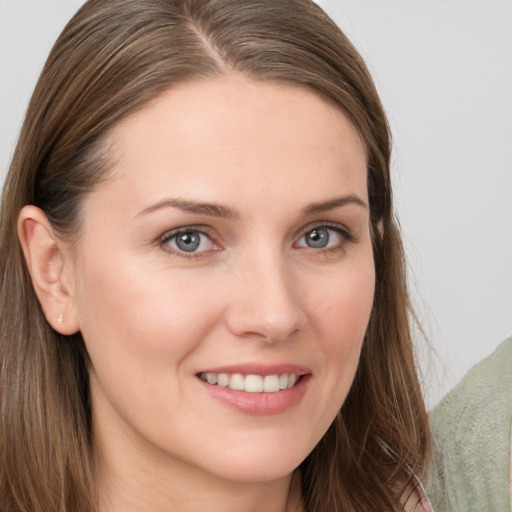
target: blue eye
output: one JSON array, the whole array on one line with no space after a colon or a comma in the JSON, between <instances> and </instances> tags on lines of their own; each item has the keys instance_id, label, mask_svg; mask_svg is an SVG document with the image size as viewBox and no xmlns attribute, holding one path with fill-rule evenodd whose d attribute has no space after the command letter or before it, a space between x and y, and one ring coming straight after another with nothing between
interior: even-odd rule
<instances>
[{"instance_id":1,"label":"blue eye","mask_svg":"<svg viewBox=\"0 0 512 512\"><path fill-rule=\"evenodd\" d=\"M168 245L172 249L179 252L188 253L194 253L207 251L212 249L214 244L208 236L196 230L190 229L186 229L170 235L163 242L164 245Z\"/></svg>"},{"instance_id":2,"label":"blue eye","mask_svg":"<svg viewBox=\"0 0 512 512\"><path fill-rule=\"evenodd\" d=\"M324 248L328 246L330 238L330 234L328 229L324 228L320 228L309 231L304 237L306 245L312 248Z\"/></svg>"},{"instance_id":3,"label":"blue eye","mask_svg":"<svg viewBox=\"0 0 512 512\"><path fill-rule=\"evenodd\" d=\"M343 241L349 238L341 229L327 226L320 226L306 232L296 245L303 247L307 247L315 249L323 249L338 246L343 243Z\"/></svg>"}]
</instances>

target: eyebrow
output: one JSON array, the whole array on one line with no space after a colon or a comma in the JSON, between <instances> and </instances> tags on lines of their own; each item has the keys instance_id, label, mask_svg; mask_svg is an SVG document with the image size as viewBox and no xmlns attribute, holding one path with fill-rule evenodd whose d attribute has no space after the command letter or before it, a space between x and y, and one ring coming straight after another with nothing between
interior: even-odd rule
<instances>
[{"instance_id":1,"label":"eyebrow","mask_svg":"<svg viewBox=\"0 0 512 512\"><path fill-rule=\"evenodd\" d=\"M144 215L163 208L171 207L180 209L187 212L203 215L222 218L232 219L236 219L239 217L237 213L228 207L212 203L207 203L176 199L165 199L145 209L136 216Z\"/></svg>"},{"instance_id":2,"label":"eyebrow","mask_svg":"<svg viewBox=\"0 0 512 512\"><path fill-rule=\"evenodd\" d=\"M239 214L230 208L219 204L198 202L171 198L160 201L155 204L148 207L138 214L137 217L143 215L153 212L160 209L172 207L177 208L190 213L234 220L239 219ZM308 204L303 210L303 214L308 215L312 215L325 212L351 204L357 205L367 209L368 205L354 193L353 194L331 199L326 201Z\"/></svg>"},{"instance_id":3,"label":"eyebrow","mask_svg":"<svg viewBox=\"0 0 512 512\"><path fill-rule=\"evenodd\" d=\"M349 204L353 204L359 206L363 208L368 209L368 204L354 194L350 194L348 195L332 199L322 202L312 203L304 208L303 213L307 215L311 215L321 213L344 206Z\"/></svg>"}]
</instances>

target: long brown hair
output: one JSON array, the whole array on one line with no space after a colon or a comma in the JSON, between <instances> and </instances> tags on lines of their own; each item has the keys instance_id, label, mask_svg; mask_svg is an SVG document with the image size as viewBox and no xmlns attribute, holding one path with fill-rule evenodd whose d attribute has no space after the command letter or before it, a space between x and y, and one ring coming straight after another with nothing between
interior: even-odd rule
<instances>
[{"instance_id":1,"label":"long brown hair","mask_svg":"<svg viewBox=\"0 0 512 512\"><path fill-rule=\"evenodd\" d=\"M355 381L339 414L319 444L301 465L302 491L307 512L374 510L399 510L403 490L410 487L411 472L423 475L429 451L429 428L416 372L409 325L411 314L407 292L402 245L393 212L390 179L390 136L385 115L366 65L346 37L318 6L306 0L89 0L65 28L51 52L32 97L3 191L0 222L0 503L1 511L80 512L96 510L93 442L86 351L81 335L61 336L46 321L33 290L16 233L16 219L23 205L33 204L44 210L59 236L72 240L80 234L80 208L83 197L108 178L109 153L104 144L106 134L117 122L175 84L235 73L260 81L274 81L310 89L343 110L363 138L368 154L368 183L376 274L375 301Z\"/></svg>"}]
</instances>

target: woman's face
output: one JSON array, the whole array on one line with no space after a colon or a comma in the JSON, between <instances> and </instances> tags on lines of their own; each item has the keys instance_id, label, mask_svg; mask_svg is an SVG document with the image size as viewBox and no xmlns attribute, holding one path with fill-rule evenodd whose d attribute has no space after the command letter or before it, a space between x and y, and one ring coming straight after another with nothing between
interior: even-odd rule
<instances>
[{"instance_id":1,"label":"woman's face","mask_svg":"<svg viewBox=\"0 0 512 512\"><path fill-rule=\"evenodd\" d=\"M267 481L288 475L317 444L344 402L354 377L374 295L374 273L366 180L366 151L357 133L341 112L304 89L232 77L183 85L170 90L117 126L110 138L114 167L112 176L84 199L82 235L71 253L72 293L77 319L90 356L90 376L95 436L109 464L136 467L165 467L242 482Z\"/></svg>"}]
</instances>

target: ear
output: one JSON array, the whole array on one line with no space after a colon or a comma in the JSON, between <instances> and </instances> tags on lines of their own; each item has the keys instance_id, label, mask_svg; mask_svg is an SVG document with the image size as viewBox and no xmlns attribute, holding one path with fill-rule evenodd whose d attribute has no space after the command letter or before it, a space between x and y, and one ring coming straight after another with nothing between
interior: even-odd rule
<instances>
[{"instance_id":1,"label":"ear","mask_svg":"<svg viewBox=\"0 0 512 512\"><path fill-rule=\"evenodd\" d=\"M18 217L18 235L35 292L41 305L47 320L52 327L61 334L68 335L76 333L79 329L79 323L76 313L73 292L73 267L68 245L56 236L50 223L42 210L29 204L23 208Z\"/></svg>"}]
</instances>

